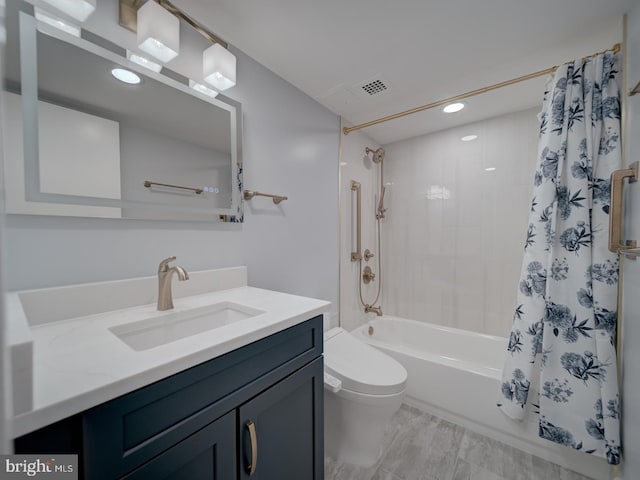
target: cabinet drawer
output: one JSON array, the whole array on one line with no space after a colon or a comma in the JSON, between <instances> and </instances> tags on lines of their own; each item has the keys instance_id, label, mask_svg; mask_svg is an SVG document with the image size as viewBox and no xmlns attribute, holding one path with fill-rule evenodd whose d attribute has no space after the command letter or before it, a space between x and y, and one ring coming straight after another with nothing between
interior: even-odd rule
<instances>
[{"instance_id":1,"label":"cabinet drawer","mask_svg":"<svg viewBox=\"0 0 640 480\"><path fill-rule=\"evenodd\" d=\"M92 409L83 415L84 459L87 477L93 480L119 477L151 459L295 371L322 354L322 317L318 316L310 320L162 380Z\"/></svg>"}]
</instances>

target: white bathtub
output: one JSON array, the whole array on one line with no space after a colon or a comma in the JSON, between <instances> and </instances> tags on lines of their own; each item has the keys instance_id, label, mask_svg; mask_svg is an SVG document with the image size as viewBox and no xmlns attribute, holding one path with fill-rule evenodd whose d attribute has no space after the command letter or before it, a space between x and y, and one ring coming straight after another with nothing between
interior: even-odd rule
<instances>
[{"instance_id":1,"label":"white bathtub","mask_svg":"<svg viewBox=\"0 0 640 480\"><path fill-rule=\"evenodd\" d=\"M399 361L408 370L407 396L405 402L442 418L598 480L610 480L610 469L604 460L549 442L538 437L537 416L532 415L523 423L516 422L503 415L495 405L499 398L501 373L508 339L489 335L390 316L384 316L368 323L351 332L357 337L380 349ZM374 333L368 334L371 326Z\"/></svg>"}]
</instances>

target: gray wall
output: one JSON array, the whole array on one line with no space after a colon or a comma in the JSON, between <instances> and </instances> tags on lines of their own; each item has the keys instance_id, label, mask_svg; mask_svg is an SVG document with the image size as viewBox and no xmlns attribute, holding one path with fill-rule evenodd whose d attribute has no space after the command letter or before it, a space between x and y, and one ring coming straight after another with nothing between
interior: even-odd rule
<instances>
[{"instance_id":1,"label":"gray wall","mask_svg":"<svg viewBox=\"0 0 640 480\"><path fill-rule=\"evenodd\" d=\"M622 433L623 461L621 478L628 480L637 480L640 476L640 370L638 366L640 362L640 302L640 260L624 259L622 266L622 324L619 331L622 336ZM640 3L636 2L628 14L627 54L626 76L628 88L632 88L640 82ZM625 141L626 164L640 160L640 94L627 98ZM625 234L623 238L640 240L640 183L626 185Z\"/></svg>"},{"instance_id":2,"label":"gray wall","mask_svg":"<svg viewBox=\"0 0 640 480\"><path fill-rule=\"evenodd\" d=\"M145 221L8 215L6 219L6 289L13 290L116 279L155 274L158 262L169 255L177 255L179 264L190 270L242 265L248 265L250 285L330 300L337 310L338 290L338 161L339 121L338 117L243 53L233 50L238 59L238 85L227 92L229 96L241 102L244 110L244 181L246 188L290 196L278 207L265 198L257 198L245 203L245 223L215 225L189 222ZM116 1L98 3L100 9L90 25L104 24L103 35L107 35L117 8Z\"/></svg>"}]
</instances>

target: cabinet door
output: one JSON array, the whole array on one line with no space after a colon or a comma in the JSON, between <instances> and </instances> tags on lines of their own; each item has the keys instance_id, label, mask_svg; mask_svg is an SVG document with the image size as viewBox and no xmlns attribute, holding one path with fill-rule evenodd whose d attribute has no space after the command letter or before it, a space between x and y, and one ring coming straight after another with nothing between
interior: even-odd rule
<instances>
[{"instance_id":1,"label":"cabinet door","mask_svg":"<svg viewBox=\"0 0 640 480\"><path fill-rule=\"evenodd\" d=\"M236 414L234 410L200 430L122 478L128 480L234 480L236 476Z\"/></svg>"},{"instance_id":2,"label":"cabinet door","mask_svg":"<svg viewBox=\"0 0 640 480\"><path fill-rule=\"evenodd\" d=\"M240 474L240 479L263 480L322 480L323 473L323 359L320 357L243 405L239 408Z\"/></svg>"}]
</instances>

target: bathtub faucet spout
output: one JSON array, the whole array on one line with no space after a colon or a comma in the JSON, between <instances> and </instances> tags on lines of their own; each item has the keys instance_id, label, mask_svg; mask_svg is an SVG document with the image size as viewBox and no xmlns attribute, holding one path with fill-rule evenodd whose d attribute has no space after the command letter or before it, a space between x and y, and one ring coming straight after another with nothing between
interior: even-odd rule
<instances>
[{"instance_id":1,"label":"bathtub faucet spout","mask_svg":"<svg viewBox=\"0 0 640 480\"><path fill-rule=\"evenodd\" d=\"M382 312L381 307L377 307L369 305L365 305L364 312L367 313L376 313L377 316L382 316Z\"/></svg>"}]
</instances>

